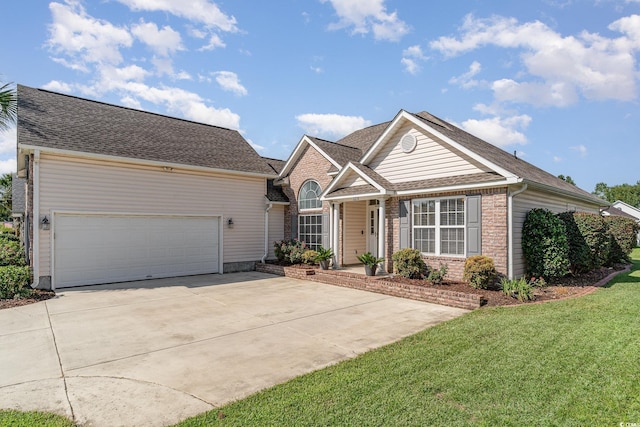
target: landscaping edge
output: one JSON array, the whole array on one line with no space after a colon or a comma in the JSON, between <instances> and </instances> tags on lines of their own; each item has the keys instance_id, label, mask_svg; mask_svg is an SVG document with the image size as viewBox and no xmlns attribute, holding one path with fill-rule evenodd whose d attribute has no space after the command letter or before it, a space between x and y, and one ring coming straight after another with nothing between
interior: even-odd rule
<instances>
[{"instance_id":1,"label":"landscaping edge","mask_svg":"<svg viewBox=\"0 0 640 427\"><path fill-rule=\"evenodd\" d=\"M443 305L471 310L481 307L481 299L480 295L431 288L409 284L386 281L384 277L368 276L352 273L333 270L319 270L311 268L287 267L271 264L256 263L256 271L266 273L349 288L368 291L387 295Z\"/></svg>"}]
</instances>

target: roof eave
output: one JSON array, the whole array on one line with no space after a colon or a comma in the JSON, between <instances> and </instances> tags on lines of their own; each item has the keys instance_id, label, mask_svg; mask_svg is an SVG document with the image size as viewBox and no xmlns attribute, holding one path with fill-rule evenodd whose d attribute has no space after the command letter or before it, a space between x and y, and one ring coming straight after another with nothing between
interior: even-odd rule
<instances>
[{"instance_id":1,"label":"roof eave","mask_svg":"<svg viewBox=\"0 0 640 427\"><path fill-rule=\"evenodd\" d=\"M42 153L48 153L60 155L77 157L96 160L117 162L150 166L167 167L175 169L214 173L237 175L272 179L276 179L278 175L257 172L245 171L240 171L229 169L214 168L170 162L107 155L79 151L58 149L46 147L21 144L18 144L19 153L30 153L38 149Z\"/></svg>"},{"instance_id":2,"label":"roof eave","mask_svg":"<svg viewBox=\"0 0 640 427\"><path fill-rule=\"evenodd\" d=\"M425 188L421 188L409 190L398 190L393 193L398 196L407 196L423 194L438 193L483 189L495 187L503 187L508 185L517 183L517 180L507 179L500 181L495 181L473 184L464 184Z\"/></svg>"},{"instance_id":3,"label":"roof eave","mask_svg":"<svg viewBox=\"0 0 640 427\"><path fill-rule=\"evenodd\" d=\"M557 194L570 197L575 199L584 201L602 207L607 207L611 206L611 203L605 200L601 199L596 196L591 196L583 195L570 191L548 185L526 179L522 181L527 184L531 188L536 188L541 189L545 191Z\"/></svg>"}]
</instances>

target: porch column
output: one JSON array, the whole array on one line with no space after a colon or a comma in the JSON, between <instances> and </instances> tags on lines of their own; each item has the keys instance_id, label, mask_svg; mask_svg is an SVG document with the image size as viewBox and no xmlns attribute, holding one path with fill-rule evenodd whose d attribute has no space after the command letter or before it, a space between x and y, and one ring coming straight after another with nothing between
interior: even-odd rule
<instances>
[{"instance_id":1,"label":"porch column","mask_svg":"<svg viewBox=\"0 0 640 427\"><path fill-rule=\"evenodd\" d=\"M332 217L333 221L331 227L331 234L332 248L334 253L333 264L333 268L337 269L341 266L339 265L340 255L340 244L339 231L340 209L340 203L332 203Z\"/></svg>"},{"instance_id":2,"label":"porch column","mask_svg":"<svg viewBox=\"0 0 640 427\"><path fill-rule=\"evenodd\" d=\"M386 217L385 200L380 198L378 209L379 213L378 226L378 258L386 258L385 254L385 231ZM380 266L380 271L384 273L385 271L385 265L386 259L384 263L383 261Z\"/></svg>"}]
</instances>

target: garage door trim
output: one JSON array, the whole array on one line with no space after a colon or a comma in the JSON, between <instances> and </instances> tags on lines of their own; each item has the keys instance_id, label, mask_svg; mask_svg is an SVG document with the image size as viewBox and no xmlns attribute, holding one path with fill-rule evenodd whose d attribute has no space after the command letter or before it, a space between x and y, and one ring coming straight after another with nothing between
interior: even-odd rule
<instances>
[{"instance_id":1,"label":"garage door trim","mask_svg":"<svg viewBox=\"0 0 640 427\"><path fill-rule=\"evenodd\" d=\"M91 216L107 216L138 217L181 218L201 218L218 219L218 273L223 274L224 255L223 252L223 214L213 214L209 215L188 213L169 213L147 212L124 212L102 211L86 211L64 210L51 210L51 218L52 218L50 231L51 235L50 244L50 258L51 280L52 289L56 290L56 264L55 259L56 255L55 251L56 231L56 218L60 216L72 216L76 215Z\"/></svg>"}]
</instances>

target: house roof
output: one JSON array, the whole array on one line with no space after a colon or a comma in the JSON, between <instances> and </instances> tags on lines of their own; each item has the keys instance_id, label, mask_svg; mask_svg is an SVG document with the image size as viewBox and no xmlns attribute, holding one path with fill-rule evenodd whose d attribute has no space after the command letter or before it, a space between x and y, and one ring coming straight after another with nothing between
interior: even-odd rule
<instances>
[{"instance_id":1,"label":"house roof","mask_svg":"<svg viewBox=\"0 0 640 427\"><path fill-rule=\"evenodd\" d=\"M639 219L640 221L640 209L637 208L629 204L619 200L616 200L616 201L612 203L612 206L627 213L635 218Z\"/></svg>"},{"instance_id":2,"label":"house roof","mask_svg":"<svg viewBox=\"0 0 640 427\"><path fill-rule=\"evenodd\" d=\"M602 213L606 215L623 217L631 219L638 221L640 221L640 219L639 219L628 213L624 211L613 206L611 206L607 208L602 210Z\"/></svg>"},{"instance_id":3,"label":"house roof","mask_svg":"<svg viewBox=\"0 0 640 427\"><path fill-rule=\"evenodd\" d=\"M78 152L123 158L162 162L269 176L276 175L265 159L260 156L241 135L238 131L99 102L25 86L18 84L18 146L32 146L44 149Z\"/></svg>"},{"instance_id":4,"label":"house roof","mask_svg":"<svg viewBox=\"0 0 640 427\"><path fill-rule=\"evenodd\" d=\"M608 204L607 202L527 162L455 126L450 124L425 111L413 115L426 124L468 149L480 155L492 163L526 181L557 189L583 199L587 199L604 204Z\"/></svg>"},{"instance_id":5,"label":"house roof","mask_svg":"<svg viewBox=\"0 0 640 427\"><path fill-rule=\"evenodd\" d=\"M349 161L356 161L361 157L362 153L360 149L344 145L337 142L333 142L318 138L309 136L309 137L313 142L343 168Z\"/></svg>"},{"instance_id":6,"label":"house roof","mask_svg":"<svg viewBox=\"0 0 640 427\"><path fill-rule=\"evenodd\" d=\"M384 131L391 122L384 122L355 131L348 135L337 141L338 144L356 148L360 150L362 154L369 149L372 145Z\"/></svg>"},{"instance_id":7,"label":"house roof","mask_svg":"<svg viewBox=\"0 0 640 427\"><path fill-rule=\"evenodd\" d=\"M265 157L263 157L267 163L272 169L274 172L278 174L283 168L286 163L286 161L284 160L276 159Z\"/></svg>"}]
</instances>

